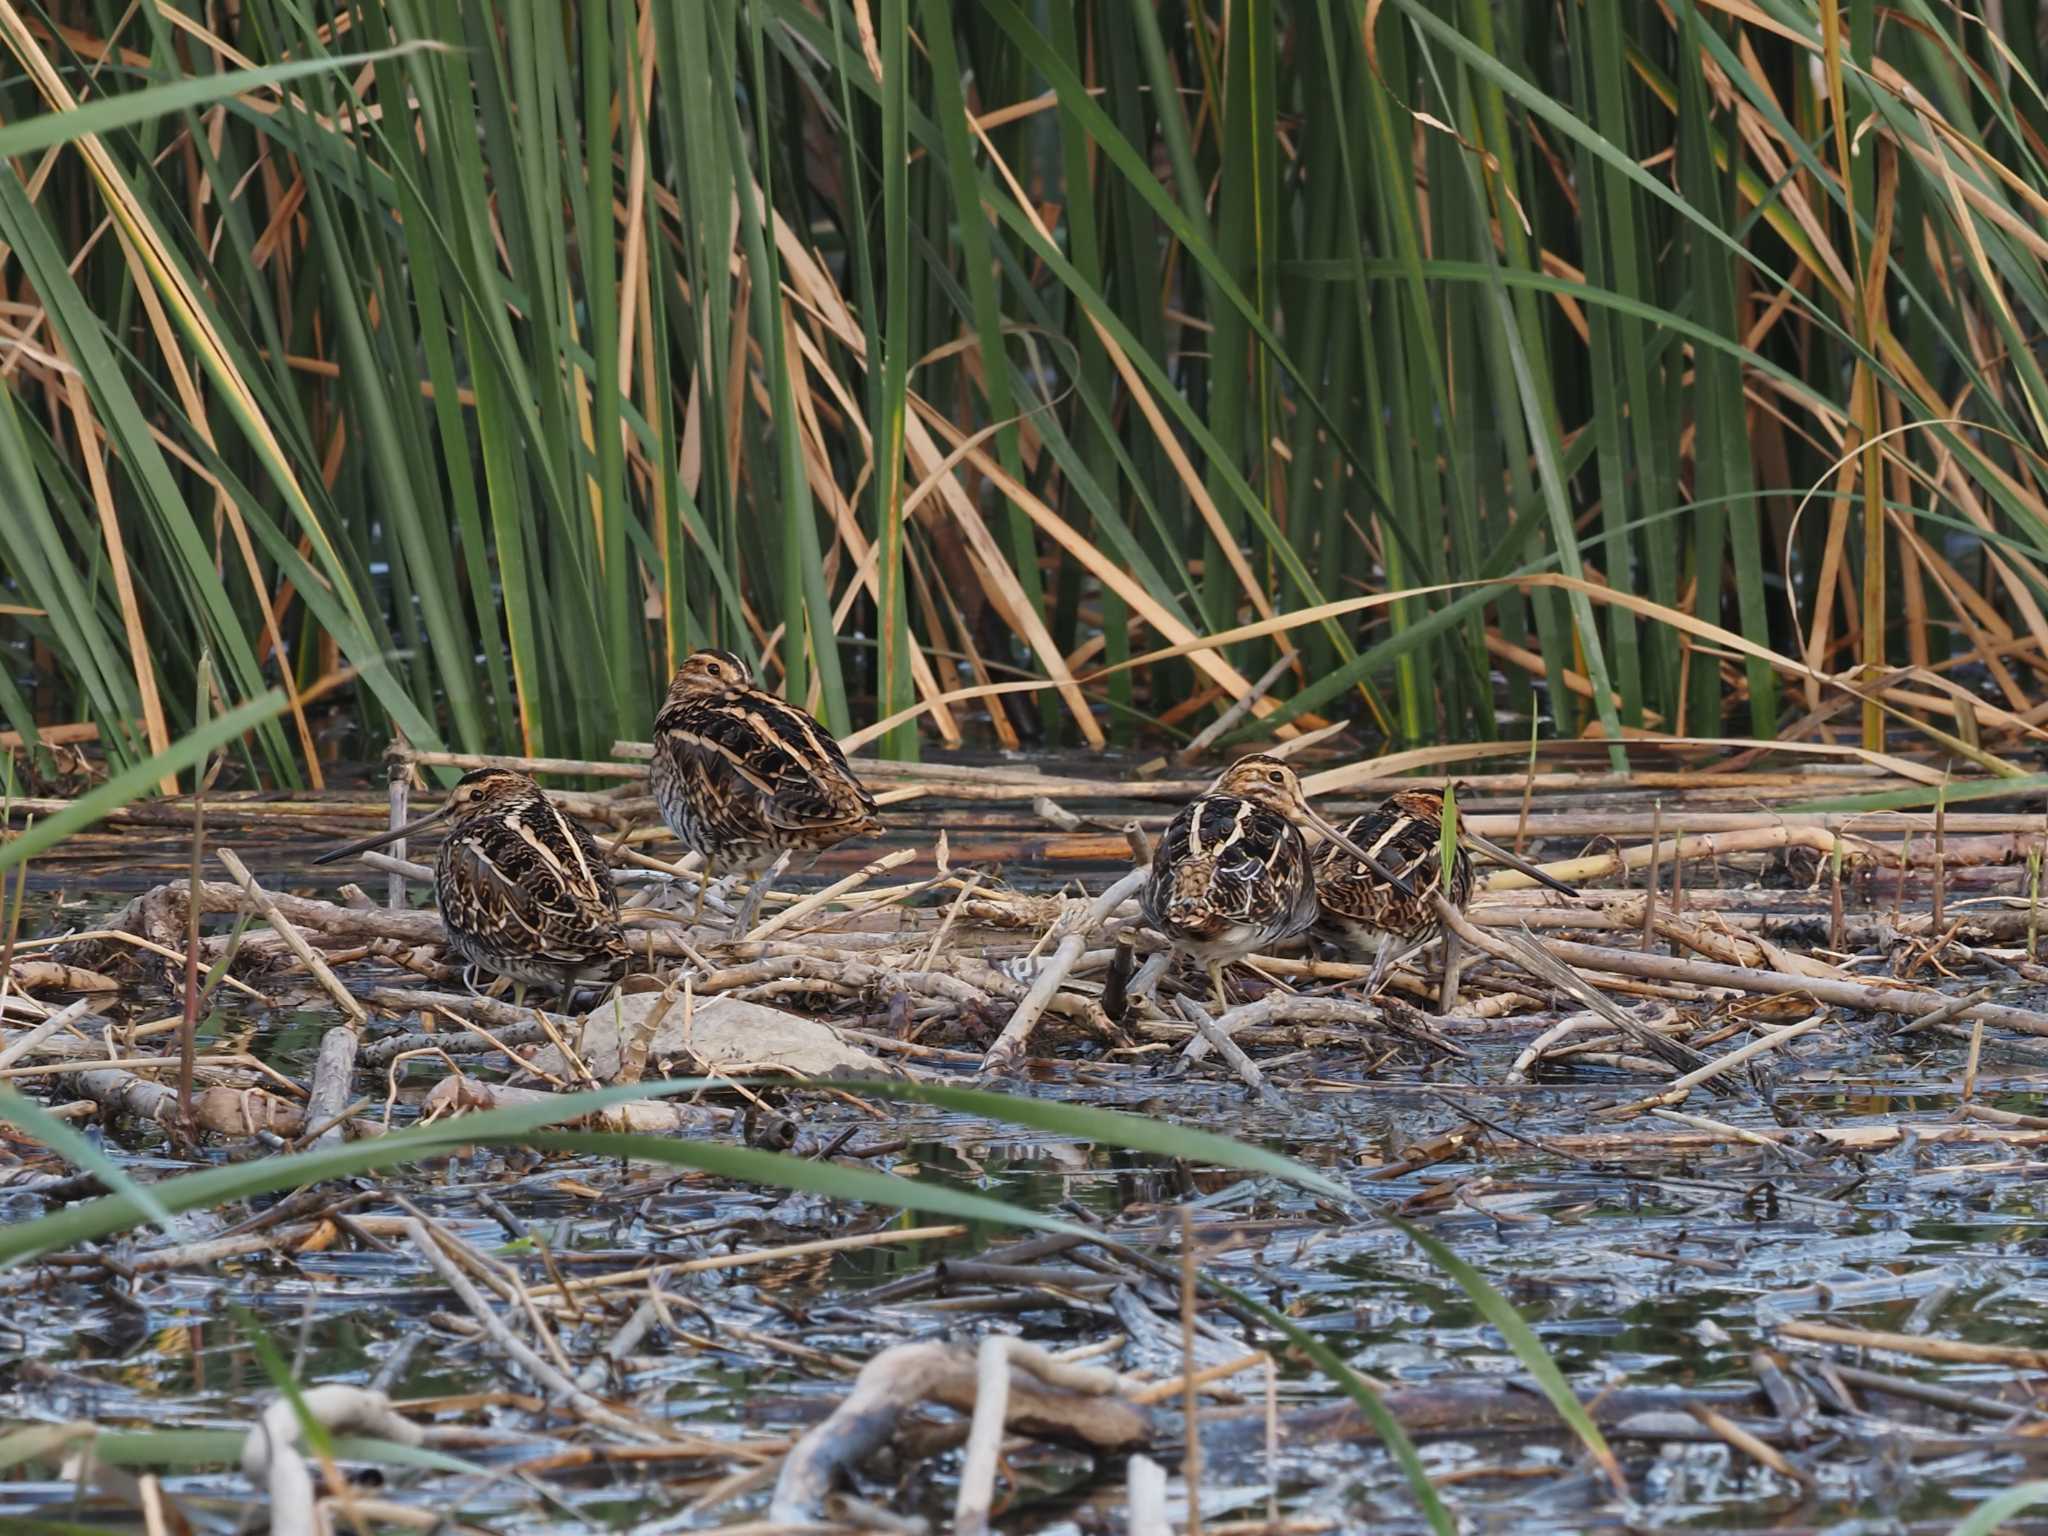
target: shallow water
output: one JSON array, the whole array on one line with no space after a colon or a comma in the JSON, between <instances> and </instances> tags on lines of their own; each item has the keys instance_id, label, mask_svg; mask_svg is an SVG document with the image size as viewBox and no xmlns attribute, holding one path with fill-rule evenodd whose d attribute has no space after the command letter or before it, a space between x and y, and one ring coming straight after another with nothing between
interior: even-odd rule
<instances>
[{"instance_id":1,"label":"shallow water","mask_svg":"<svg viewBox=\"0 0 2048 1536\"><path fill-rule=\"evenodd\" d=\"M854 1147L908 1139L868 1165L1072 1216L1171 1256L1178 1210L1191 1207L1208 1272L1274 1306L1401 1399L1515 1402L1527 1390L1524 1366L1467 1294L1376 1210L1418 1221L1487 1277L1530 1324L1584 1400L1618 1389L1678 1389L1775 1438L1804 1482L1770 1470L1708 1431L1612 1432L1629 1484L1623 1500L1568 1436L1487 1429L1471 1411L1446 1431L1417 1430L1423 1462L1470 1531L1944 1530L1985 1495L2048 1470L2038 1376L2001 1364L1930 1361L1801 1341L1781 1331L1800 1320L2003 1346L2048 1341L2048 1164L2035 1149L1922 1140L1877 1151L1671 1144L1672 1124L1596 1117L1653 1090L1649 1080L1585 1065L1512 1089L1501 1078L1547 1018L1463 1030L1467 1059L1365 1072L1376 1051L1257 1052L1287 1108L1264 1108L1211 1063L1188 1075L1093 1059L1010 1083L1011 1089L1229 1132L1299 1159L1347 1186L1345 1210L1272 1179L1223 1173L926 1109L811 1095L788 1101L808 1151L855 1127ZM275 1390L262 1354L273 1347L299 1381L377 1382L400 1400L500 1394L443 1411L448 1450L493 1475L384 1470L381 1494L509 1532L591 1527L707 1528L761 1514L763 1490L695 1514L685 1507L730 1468L709 1462L504 1474L581 1438L509 1400L534 1388L461 1330L461 1308L414 1253L349 1247L121 1279L128 1262L166 1241L145 1227L82 1262L0 1277L0 1419L142 1429L244 1427ZM844 1371L892 1343L1010 1328L1059 1349L1124 1335L1108 1363L1165 1377L1179 1369L1178 1297L1158 1279L1087 1297L1066 1286L971 1286L877 1304L868 1293L944 1258L975 1256L1017 1234L973 1226L963 1235L669 1277L669 1318L600 1390L644 1413L726 1442L801 1431L845 1395ZM546 1264L575 1275L937 1222L608 1159L478 1154L353 1181L355 1217L421 1212L538 1285ZM1242 1401L1206 1427L1205 1517L1260 1519L1270 1494L1300 1529L1421 1530L1401 1474L1305 1358L1282 1352L1277 1392L1284 1449L1268 1468L1256 1372L1232 1381ZM1866 1018L1841 1017L1769 1056L1762 1081L1737 1076L1682 1108L1744 1130L1951 1122L1959 1106L1964 1047L1949 1040L1886 1040ZM1041 1447L1015 1466L1022 1485L1002 1522L1012 1532L1120 1529L1121 1470ZM149 859L44 867L25 929L74 926L163 875ZM242 1013L230 998L219 1024L284 1073L303 1080L333 1015L318 1008ZM131 1506L41 1475L0 1487L0 1514L138 1528ZM870 1466L863 1491L888 1508L949 1520L954 1456L917 1467ZM252 1490L215 1459L163 1482L200 1528L231 1530ZM2048 1068L2000 1051L1994 1035L1975 1089L1978 1102L2031 1115L2041 1104ZM1842 1379L1845 1364L2008 1403L2008 1423L1917 1403ZM612 1337L645 1288L610 1293L560 1332L575 1367ZM132 1171L154 1178L194 1165L155 1131L116 1128L104 1140ZM1275 1341L1205 1302L1202 1359L1226 1359ZM1477 1124L1481 1145L1410 1173L1371 1176L1429 1138ZM1787 1433L1758 1386L1760 1353L1779 1361L1802 1409ZM259 849L266 880L326 895L296 878L308 839L297 835ZM1050 884L1093 873L1086 862L1021 858L1011 873ZM1160 1406L1156 1456L1178 1465L1178 1405ZM181 1217L179 1241L207 1238L246 1211ZM402 1124L437 1070L413 1064L393 1112ZM42 1215L41 1199L0 1190L0 1221ZM984 814L983 835L1015 837L1014 818ZM207 1148L205 1162L264 1155L247 1146ZM2000 1000L2040 1006L2022 987Z\"/></svg>"}]
</instances>

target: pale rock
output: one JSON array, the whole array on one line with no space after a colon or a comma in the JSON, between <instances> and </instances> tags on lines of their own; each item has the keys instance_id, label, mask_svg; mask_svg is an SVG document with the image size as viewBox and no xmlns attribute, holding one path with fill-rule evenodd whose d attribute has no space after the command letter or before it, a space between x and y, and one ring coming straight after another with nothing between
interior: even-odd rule
<instances>
[{"instance_id":1,"label":"pale rock","mask_svg":"<svg viewBox=\"0 0 2048 1536\"><path fill-rule=\"evenodd\" d=\"M843 1041L830 1025L769 1006L726 997L694 999L687 1008L681 995L644 992L611 997L585 1017L573 1045L584 1066L601 1083L628 1082L714 1069L729 1076L779 1072L809 1078L840 1076L908 1076L906 1070ZM533 1071L568 1080L578 1075L557 1049L549 1046L532 1060Z\"/></svg>"}]
</instances>

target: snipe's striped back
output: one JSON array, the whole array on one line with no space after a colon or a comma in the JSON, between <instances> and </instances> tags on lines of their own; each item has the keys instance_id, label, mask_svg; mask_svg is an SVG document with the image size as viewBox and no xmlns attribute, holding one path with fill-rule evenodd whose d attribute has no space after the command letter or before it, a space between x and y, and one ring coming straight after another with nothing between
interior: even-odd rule
<instances>
[{"instance_id":1,"label":"snipe's striped back","mask_svg":"<svg viewBox=\"0 0 2048 1536\"><path fill-rule=\"evenodd\" d=\"M1333 843L1318 848L1314 863L1319 915L1316 929L1352 957L1372 963L1381 974L1392 962L1438 938L1443 922L1433 899L1440 893L1462 910L1472 890L1472 863L1462 846L1454 850L1449 886L1445 886L1441 842L1445 797L1438 791L1412 789L1400 791L1343 827L1350 840L1405 876L1413 891L1406 895L1368 866Z\"/></svg>"},{"instance_id":2,"label":"snipe's striped back","mask_svg":"<svg viewBox=\"0 0 2048 1536\"><path fill-rule=\"evenodd\" d=\"M850 838L881 830L874 801L853 772L834 737L805 711L754 686L748 666L729 650L700 650L687 658L677 672L653 727L652 790L666 825L687 846L714 867L759 872L784 852L813 856Z\"/></svg>"},{"instance_id":3,"label":"snipe's striped back","mask_svg":"<svg viewBox=\"0 0 2048 1536\"><path fill-rule=\"evenodd\" d=\"M579 984L614 982L626 973L629 960L613 878L594 839L527 775L504 769L480 769L462 776L439 809L411 823L321 856L321 864L396 840L446 820L450 825L436 862L435 893L451 950L465 963L521 983L570 991Z\"/></svg>"}]
</instances>

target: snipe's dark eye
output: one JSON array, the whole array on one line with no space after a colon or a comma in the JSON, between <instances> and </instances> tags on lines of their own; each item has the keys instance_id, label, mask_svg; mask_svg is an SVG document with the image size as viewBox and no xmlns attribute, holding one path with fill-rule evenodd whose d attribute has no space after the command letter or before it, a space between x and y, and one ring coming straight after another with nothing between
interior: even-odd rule
<instances>
[{"instance_id":1,"label":"snipe's dark eye","mask_svg":"<svg viewBox=\"0 0 2048 1536\"><path fill-rule=\"evenodd\" d=\"M1276 769L1269 771L1267 776L1270 782L1276 784L1284 784L1285 780L1285 774L1283 770Z\"/></svg>"}]
</instances>

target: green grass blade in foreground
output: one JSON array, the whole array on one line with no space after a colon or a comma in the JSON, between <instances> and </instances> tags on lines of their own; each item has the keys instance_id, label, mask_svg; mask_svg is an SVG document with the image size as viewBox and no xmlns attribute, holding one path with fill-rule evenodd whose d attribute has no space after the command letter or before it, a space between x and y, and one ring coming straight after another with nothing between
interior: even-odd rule
<instances>
[{"instance_id":1,"label":"green grass blade in foreground","mask_svg":"<svg viewBox=\"0 0 2048 1536\"><path fill-rule=\"evenodd\" d=\"M1787 814L1859 813L1914 810L1933 806L1939 798L1951 803L1982 799L2023 798L2031 792L2048 788L2048 773L1944 786L1928 786L1853 796L1799 802L1780 808Z\"/></svg>"},{"instance_id":2,"label":"green grass blade in foreground","mask_svg":"<svg viewBox=\"0 0 2048 1536\"><path fill-rule=\"evenodd\" d=\"M1411 1223L1390 1215L1385 1218L1417 1244L1432 1262L1462 1289L1488 1321L1493 1324L1538 1383L1565 1423L1576 1433L1603 1468L1618 1493L1626 1497L1628 1485L1612 1449L1529 1324L1477 1269L1459 1257L1445 1243Z\"/></svg>"},{"instance_id":3,"label":"green grass blade in foreground","mask_svg":"<svg viewBox=\"0 0 2048 1536\"><path fill-rule=\"evenodd\" d=\"M613 1087L562 1096L554 1101L499 1109L405 1129L377 1139L173 1176L150 1187L163 1209L173 1213L403 1164L414 1157L437 1155L452 1147L477 1143L514 1141L544 1127L570 1121L615 1104L671 1096L715 1085L712 1079L691 1078ZM114 1194L33 1220L0 1226L0 1270L29 1257L125 1230L147 1216L128 1195ZM0 1123L12 1119L0 1102Z\"/></svg>"},{"instance_id":4,"label":"green grass blade in foreground","mask_svg":"<svg viewBox=\"0 0 2048 1536\"><path fill-rule=\"evenodd\" d=\"M0 1472L26 1463L57 1461L89 1440L95 1460L110 1465L185 1469L239 1463L246 1429L166 1429L107 1431L85 1422L26 1427L0 1437ZM340 1436L333 1439L333 1452L339 1460L408 1467L502 1480L505 1476L477 1463L423 1447L413 1447L372 1437Z\"/></svg>"},{"instance_id":5,"label":"green grass blade in foreground","mask_svg":"<svg viewBox=\"0 0 2048 1536\"><path fill-rule=\"evenodd\" d=\"M1170 1157L1277 1176L1323 1195L1344 1199L1349 1192L1330 1178L1279 1154L1220 1135L1131 1114L990 1091L918 1083L865 1080L854 1082L835 1082L834 1086L887 1098L915 1102Z\"/></svg>"},{"instance_id":6,"label":"green grass blade in foreground","mask_svg":"<svg viewBox=\"0 0 2048 1536\"><path fill-rule=\"evenodd\" d=\"M77 1130L7 1084L0 1084L0 1121L22 1129L77 1168L97 1176L110 1192L129 1197L146 1217L162 1228L167 1236L176 1237L175 1219L146 1185L135 1182L108 1154L81 1135Z\"/></svg>"},{"instance_id":7,"label":"green grass blade in foreground","mask_svg":"<svg viewBox=\"0 0 2048 1536\"><path fill-rule=\"evenodd\" d=\"M2021 1511L2048 1502L2048 1481L2035 1481L2015 1486L1981 1504L1953 1528L1950 1536L1993 1536L2003 1523Z\"/></svg>"},{"instance_id":8,"label":"green grass blade in foreground","mask_svg":"<svg viewBox=\"0 0 2048 1536\"><path fill-rule=\"evenodd\" d=\"M544 1132L521 1138L518 1144L542 1149L648 1162L698 1170L753 1183L898 1209L1087 1237L1099 1235L1084 1225L1044 1214L988 1196L868 1170L725 1143L679 1140L661 1136L598 1132Z\"/></svg>"},{"instance_id":9,"label":"green grass blade in foreground","mask_svg":"<svg viewBox=\"0 0 2048 1536\"><path fill-rule=\"evenodd\" d=\"M1434 1532L1441 1536L1454 1536L1458 1528L1438 1495L1411 1439L1383 1402L1374 1386L1325 1344L1282 1313L1205 1273L1201 1283L1252 1313L1282 1334L1358 1404L1402 1473Z\"/></svg>"},{"instance_id":10,"label":"green grass blade in foreground","mask_svg":"<svg viewBox=\"0 0 2048 1536\"><path fill-rule=\"evenodd\" d=\"M0 128L0 158L10 159L95 134L103 134L191 108L210 105L235 96L315 74L341 71L426 47L426 43L413 43L379 52L332 56L214 74L104 96L65 111L43 114Z\"/></svg>"},{"instance_id":11,"label":"green grass blade in foreground","mask_svg":"<svg viewBox=\"0 0 2048 1536\"><path fill-rule=\"evenodd\" d=\"M621 1085L409 1128L378 1139L175 1176L149 1188L163 1210L174 1213L328 1179L402 1165L415 1157L439 1155L451 1147L476 1144L546 1144L534 1134L622 1102L666 1097L707 1087L712 1080L691 1078L651 1084ZM1158 1154L1283 1177L1319 1193L1342 1196L1342 1186L1276 1154L1210 1133L1158 1123L1142 1117L975 1090L860 1080L833 1086L941 1107ZM122 1231L150 1215L130 1195L118 1193L44 1217L0 1228L0 1268L35 1255ZM868 1187L841 1183L825 1193L904 1206L908 1195L932 1202L915 1208L1061 1231L1082 1229L984 1197L861 1172L864 1178L882 1180ZM784 1177L792 1160L746 1161L772 1156L747 1149L718 1147L707 1151L746 1154L740 1161L720 1164L713 1170L801 1189ZM672 1162L677 1144L653 1137L615 1136L610 1145L580 1149ZM13 1118L0 1100L0 1122ZM821 1165L798 1162L798 1169L817 1170ZM605 1133L579 1133L585 1141Z\"/></svg>"},{"instance_id":12,"label":"green grass blade in foreground","mask_svg":"<svg viewBox=\"0 0 2048 1536\"><path fill-rule=\"evenodd\" d=\"M85 1524L77 1522L23 1517L12 1517L6 1528L8 1536L104 1536L107 1528L104 1524Z\"/></svg>"},{"instance_id":13,"label":"green grass blade in foreground","mask_svg":"<svg viewBox=\"0 0 2048 1536\"><path fill-rule=\"evenodd\" d=\"M97 1430L90 1422L32 1425L0 1437L0 1472L32 1460L60 1461L74 1445L93 1436Z\"/></svg>"},{"instance_id":14,"label":"green grass blade in foreground","mask_svg":"<svg viewBox=\"0 0 2048 1536\"><path fill-rule=\"evenodd\" d=\"M102 785L0 846L0 872L33 857L148 792L159 779L195 765L213 751L232 742L251 729L275 718L287 708L283 692L273 689L193 731L166 749L113 775Z\"/></svg>"}]
</instances>

